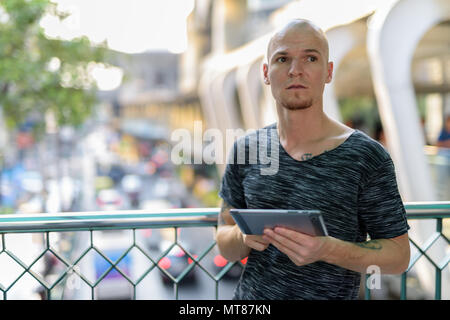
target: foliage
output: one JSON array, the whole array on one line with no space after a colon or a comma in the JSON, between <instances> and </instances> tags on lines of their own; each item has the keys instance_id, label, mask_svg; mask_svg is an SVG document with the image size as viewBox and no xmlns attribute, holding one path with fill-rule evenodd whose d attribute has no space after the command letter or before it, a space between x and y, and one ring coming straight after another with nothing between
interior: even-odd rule
<instances>
[{"instance_id":1,"label":"foliage","mask_svg":"<svg viewBox=\"0 0 450 320\"><path fill-rule=\"evenodd\" d=\"M361 127L365 127L370 130L375 127L376 123L380 121L378 110L375 98L371 96L355 96L353 97L339 99L339 104L340 110L342 117L343 122L355 127L361 130Z\"/></svg>"},{"instance_id":2,"label":"foliage","mask_svg":"<svg viewBox=\"0 0 450 320\"><path fill-rule=\"evenodd\" d=\"M101 63L105 58L106 52L105 45L94 47L86 37L77 38L70 41L59 39L49 39L40 25L41 18L48 14L54 15L62 21L67 18L68 14L57 10L57 5L47 0L0 0L0 105L3 109L3 114L6 124L10 129L18 127L26 121L31 121L35 123L34 130L44 128L45 115L51 110L59 125L80 125L85 118L91 114L95 101L95 83L90 74L94 62Z\"/></svg>"}]
</instances>

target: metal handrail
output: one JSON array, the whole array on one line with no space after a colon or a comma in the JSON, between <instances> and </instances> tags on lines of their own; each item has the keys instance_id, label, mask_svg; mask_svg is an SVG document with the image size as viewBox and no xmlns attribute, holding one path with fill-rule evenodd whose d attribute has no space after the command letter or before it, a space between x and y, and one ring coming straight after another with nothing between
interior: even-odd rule
<instances>
[{"instance_id":1,"label":"metal handrail","mask_svg":"<svg viewBox=\"0 0 450 320\"><path fill-rule=\"evenodd\" d=\"M178 209L152 210L136 210L84 212L78 212L51 214L44 213L30 214L10 214L0 215L0 232L14 233L55 231L78 231L91 230L155 228L160 228L171 227L175 224L178 226L217 226L217 218L220 208L186 208ZM428 219L437 217L442 218L450 218L450 201L436 201L432 202L404 202L407 218L422 219Z\"/></svg>"},{"instance_id":2,"label":"metal handrail","mask_svg":"<svg viewBox=\"0 0 450 320\"><path fill-rule=\"evenodd\" d=\"M101 230L164 228L195 227L216 227L220 208L185 208L187 209L145 210L138 210L101 212L80 212L49 214L10 214L0 215L0 236L2 236L2 247L0 253L6 253L24 268L22 275L26 273L31 273L30 268L40 257L48 251L52 252L56 256L70 269L72 265L50 249L48 242L48 232L81 231L91 231L91 246L76 260L75 265L93 248L92 239L92 231ZM406 287L407 274L419 258L423 256L428 259L427 251L440 235L449 244L449 240L443 232L443 220L450 217L450 201L441 201L437 202L404 202L408 219L436 219L436 232L425 245L420 246L410 239L411 243L420 251L412 260L408 269L401 275L401 299L406 299L407 285ZM29 266L24 264L5 248L4 235L10 233L37 233L47 233L47 249ZM435 299L441 299L442 281L442 272L449 262L449 257L445 257L442 263L435 264L436 280ZM218 283L224 275L235 263L230 262L217 276L209 275L216 283L216 299L217 297ZM207 273L200 264L202 257L216 245L214 240L200 258L190 257L194 262ZM184 272L180 279L174 279L176 296L178 299L178 284L190 269ZM9 288L3 288L0 284L0 291L4 293L4 299ZM370 290L366 287L365 294L367 299L371 298ZM66 271L56 283L60 282L67 275ZM116 266L117 261L109 267L119 270ZM138 245L134 242L127 252ZM49 295L54 285L46 289ZM135 287L142 279L136 282L130 282ZM157 261L153 261L157 269ZM34 277L40 282L39 277ZM97 285L93 284L92 290ZM84 279L80 273L80 278Z\"/></svg>"},{"instance_id":3,"label":"metal handrail","mask_svg":"<svg viewBox=\"0 0 450 320\"><path fill-rule=\"evenodd\" d=\"M127 229L152 228L161 228L172 227L175 225L182 227L205 226L217 226L217 216L220 210L219 208L186 208L188 209L144 210L139 210L115 211L105 212L101 211L95 212L78 212L54 214L14 214L0 215L0 232L14 233L33 232L81 231L90 230Z\"/></svg>"},{"instance_id":4,"label":"metal handrail","mask_svg":"<svg viewBox=\"0 0 450 320\"><path fill-rule=\"evenodd\" d=\"M405 202L404 204L407 215L407 218L422 219L427 219L434 218L438 216L441 218L450 218L450 201L431 201L423 202Z\"/></svg>"}]
</instances>

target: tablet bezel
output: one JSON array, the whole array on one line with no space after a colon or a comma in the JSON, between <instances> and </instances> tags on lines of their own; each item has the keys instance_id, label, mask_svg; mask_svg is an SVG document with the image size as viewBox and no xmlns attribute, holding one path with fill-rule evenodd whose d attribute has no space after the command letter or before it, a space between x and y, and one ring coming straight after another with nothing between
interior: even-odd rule
<instances>
[{"instance_id":1,"label":"tablet bezel","mask_svg":"<svg viewBox=\"0 0 450 320\"><path fill-rule=\"evenodd\" d=\"M281 226L306 234L313 236L327 236L328 234L321 212L318 210L296 210L274 209L230 209L230 214L243 233L249 235L262 235L264 228L269 228L273 229L277 226Z\"/></svg>"}]
</instances>

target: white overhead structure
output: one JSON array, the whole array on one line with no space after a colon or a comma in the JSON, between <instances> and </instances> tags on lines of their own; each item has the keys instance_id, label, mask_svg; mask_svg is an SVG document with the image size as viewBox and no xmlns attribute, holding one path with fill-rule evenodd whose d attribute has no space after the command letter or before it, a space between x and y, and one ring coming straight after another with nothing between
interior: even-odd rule
<instances>
[{"instance_id":1,"label":"white overhead structure","mask_svg":"<svg viewBox=\"0 0 450 320\"><path fill-rule=\"evenodd\" d=\"M239 114L239 110L236 104L235 98L236 80L236 69L234 68L226 73L219 74L213 81L212 86L212 92L214 99L214 107L217 111L216 115L220 118L216 119L221 129L229 129L242 128L242 125Z\"/></svg>"},{"instance_id":2,"label":"white overhead structure","mask_svg":"<svg viewBox=\"0 0 450 320\"><path fill-rule=\"evenodd\" d=\"M225 134L226 129L233 129L242 128L243 130L260 128L276 121L276 107L269 87L262 82L262 65L265 61L265 54L269 40L276 29L271 32L229 53L225 53L221 50L209 57L204 64L199 87L199 94L203 111L210 128L218 128ZM289 16L278 15L276 19L291 19L300 16L316 23L325 30L329 30L327 34L331 49L330 54L335 64L335 71L344 56L356 45L361 45L364 38L361 31L364 27L363 23L355 24L348 23L362 18L373 12L373 8L367 5L357 6L354 16L348 14L343 17L337 17L330 23L329 19L321 21L321 13L316 10L308 10L305 17L298 12L305 12L304 7L311 5L312 1L306 2L297 7L293 6L286 11ZM341 119L336 98L332 84L326 86L324 97L325 110L329 115L337 120ZM224 169L223 165L218 165L220 172ZM224 150L224 154L228 154L229 150ZM236 93L238 98L238 105L236 101ZM278 22L274 21L275 27Z\"/></svg>"},{"instance_id":3,"label":"white overhead structure","mask_svg":"<svg viewBox=\"0 0 450 320\"><path fill-rule=\"evenodd\" d=\"M261 85L261 80L257 77L262 77L258 70L261 65L261 61L269 37L265 36L239 49L227 54L221 54L210 56L204 63L198 92L201 101L201 105L209 127L204 129L216 128L220 130L225 138L227 129L256 129L261 127L261 120L264 116L264 109L258 105L258 91ZM227 144L223 140L224 154L228 156L229 150L226 150ZM223 164L216 164L221 172L225 169Z\"/></svg>"},{"instance_id":4,"label":"white overhead structure","mask_svg":"<svg viewBox=\"0 0 450 320\"><path fill-rule=\"evenodd\" d=\"M367 38L368 53L370 58L374 88L378 103L380 116L388 139L389 147L399 175L399 184L404 201L414 201L437 200L426 159L423 151L424 141L411 74L411 68L413 55L419 41L428 30L443 20L450 19L450 2L443 0L422 1L418 0L401 0L393 5L377 10L370 20Z\"/></svg>"},{"instance_id":5,"label":"white overhead structure","mask_svg":"<svg viewBox=\"0 0 450 320\"><path fill-rule=\"evenodd\" d=\"M290 19L301 17L313 21L324 30L331 30L328 36L333 45L333 54L336 65L351 48L361 42L361 25L352 26L351 23L373 13L375 6L373 0L344 0L340 3L329 0L329 4L337 8L344 6L351 8L342 15L334 15L324 18L322 7L315 0L293 1L273 17L274 31L250 42L242 47L228 53L218 50L204 62L203 74L200 82L204 83L207 79L212 80L207 74L236 72L236 87L243 118L242 128L245 130L251 128L260 127L276 121L276 111L274 102L269 88L262 83L262 64L269 40L276 28L280 26ZM225 96L234 93L228 89L218 90L221 86L216 84L209 86L209 90L205 90L207 85L201 84L198 92L203 101L209 101L214 103L201 104L204 109L217 108L224 103L228 103L235 98ZM327 113L334 118L340 119L337 102L332 87L326 89L325 96ZM236 128L237 122L230 122L234 115L222 115L216 110L216 120L208 123L217 123L228 128ZM213 115L212 110L204 110L207 117ZM213 41L224 41L222 36ZM382 2L391 2L396 0L383 0ZM224 47L216 43L215 47ZM234 106L230 113L235 113ZM218 81L225 85L223 79ZM260 99L261 92L264 98Z\"/></svg>"},{"instance_id":6,"label":"white overhead structure","mask_svg":"<svg viewBox=\"0 0 450 320\"><path fill-rule=\"evenodd\" d=\"M339 65L348 52L354 48L365 44L366 27L366 23L362 20L353 23L342 25L329 29L326 33L329 45L329 61L332 61L334 69L333 76L338 72ZM323 102L324 102L324 111L331 117L339 121L343 121L339 109L339 108L334 89L334 81L325 86Z\"/></svg>"},{"instance_id":7,"label":"white overhead structure","mask_svg":"<svg viewBox=\"0 0 450 320\"><path fill-rule=\"evenodd\" d=\"M263 85L262 80L262 63L263 65L262 56L252 62L237 69L237 87L244 125L248 129L252 128L256 129L260 128L262 123L262 109L259 103L260 99L260 91Z\"/></svg>"},{"instance_id":8,"label":"white overhead structure","mask_svg":"<svg viewBox=\"0 0 450 320\"><path fill-rule=\"evenodd\" d=\"M285 24L288 20L301 17L313 21L326 32L330 46L330 61L334 61L334 71L338 72L340 63L351 50L366 45L369 56L374 87L380 115L388 142L388 147L396 167L399 186L403 201L425 201L438 200L432 181L428 165L423 151L424 137L420 122L411 73L412 59L419 41L429 29L443 21L450 20L450 2L446 0L354 0L329 1L303 0L292 2L272 16L272 22L274 29ZM211 56L204 65L203 75L199 92L204 110L210 125L216 125L224 134L226 129L237 129L240 125L242 129L259 128L276 121L276 110L269 86L263 85L261 69L268 41L273 33L270 33L249 43L242 47L231 52ZM324 109L333 119L342 120L332 82L325 87L324 98ZM417 262L421 282L432 292L434 270L424 265L424 258ZM435 223L422 223L413 236L423 241L435 231ZM447 268L442 275L442 298L450 297L449 274ZM436 245L432 248L441 256L445 250L443 246ZM336 14L342 7L349 8L342 14ZM237 112L242 113L242 123L239 123ZM363 19L370 16L368 26ZM325 5L328 9L325 14L323 9ZM239 102L235 102L236 92Z\"/></svg>"},{"instance_id":9,"label":"white overhead structure","mask_svg":"<svg viewBox=\"0 0 450 320\"><path fill-rule=\"evenodd\" d=\"M213 128L219 128L218 116L216 115L217 111L214 107L214 100L211 94L212 90L212 85L214 77L214 72L210 71L203 73L200 79L198 87L198 92L201 103L202 109L207 122L207 126Z\"/></svg>"},{"instance_id":10,"label":"white overhead structure","mask_svg":"<svg viewBox=\"0 0 450 320\"><path fill-rule=\"evenodd\" d=\"M420 40L429 29L443 21L450 20L450 2L446 0L400 0L391 6L387 6L376 11L369 24L367 39L367 46L370 59L373 81L381 119L388 138L389 147L399 175L399 186L404 201L427 201L438 200L431 178L430 171L423 151L424 137L420 122L414 89L411 74L411 68L413 55ZM419 239L423 243L436 229L436 222L413 221L409 224L416 227L410 232L415 239ZM433 292L434 283L433 278L434 270L422 259L416 262L421 282L429 292ZM446 300L450 295L450 273L448 268L442 272L442 297ZM440 256L444 255L449 246L442 244L433 246L434 251Z\"/></svg>"},{"instance_id":11,"label":"white overhead structure","mask_svg":"<svg viewBox=\"0 0 450 320\"><path fill-rule=\"evenodd\" d=\"M354 8L341 17L337 15L332 20L323 18L323 12L315 1L304 0L291 3L273 17L274 28L291 19L298 17L306 18L316 23L325 30L330 43L330 60L334 61L336 73L341 61L350 50L361 45L369 37L367 45L372 68L373 77L380 114L392 157L396 166L400 191L405 201L436 200L436 193L432 183L426 158L423 152L424 138L419 120L411 76L411 63L415 47L425 31L444 19L448 11L448 1L412 1L406 5L404 1L390 0L379 1L361 0L351 7L352 0L343 0L337 5L335 1L330 1L330 5ZM200 96L209 95L208 100L214 102L202 107L216 110L205 110L205 114L215 114L216 119L208 122L219 124L218 128L235 128L241 125L243 129L261 127L275 121L276 117L274 102L270 94L270 89L261 82L261 63L271 34L267 34L231 52L212 56L205 65L203 77L207 77L207 73L220 74L234 73L233 75L218 77L209 88L214 90L202 91ZM341 120L333 82L325 87L324 98L324 110L333 118ZM370 31L361 19L376 12L370 19ZM229 81L235 81L239 104L235 105L235 93ZM242 112L242 125L237 122L237 112ZM229 107L223 111L217 110L224 105Z\"/></svg>"}]
</instances>

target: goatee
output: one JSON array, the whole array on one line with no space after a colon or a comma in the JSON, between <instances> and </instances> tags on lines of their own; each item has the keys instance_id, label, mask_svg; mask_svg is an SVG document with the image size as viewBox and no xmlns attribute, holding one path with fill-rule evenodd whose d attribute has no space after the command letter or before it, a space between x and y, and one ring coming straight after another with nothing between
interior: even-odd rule
<instances>
[{"instance_id":1,"label":"goatee","mask_svg":"<svg viewBox=\"0 0 450 320\"><path fill-rule=\"evenodd\" d=\"M312 99L309 100L295 103L284 103L281 105L285 108L289 110L299 110L306 109L312 106Z\"/></svg>"}]
</instances>

